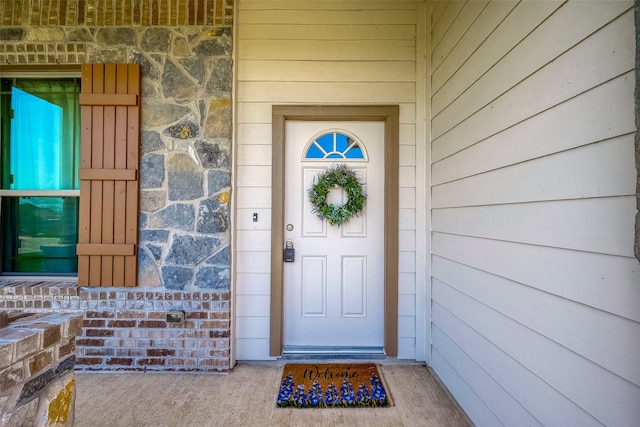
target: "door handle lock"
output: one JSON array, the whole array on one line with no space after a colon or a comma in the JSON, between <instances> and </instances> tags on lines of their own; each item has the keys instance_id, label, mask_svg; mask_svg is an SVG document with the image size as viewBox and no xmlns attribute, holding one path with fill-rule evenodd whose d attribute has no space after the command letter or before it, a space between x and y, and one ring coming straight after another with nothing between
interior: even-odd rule
<instances>
[{"instance_id":1,"label":"door handle lock","mask_svg":"<svg viewBox=\"0 0 640 427\"><path fill-rule=\"evenodd\" d=\"M293 246L293 241L291 240L287 240L285 244L283 260L285 262L294 262L295 258L295 250Z\"/></svg>"}]
</instances>

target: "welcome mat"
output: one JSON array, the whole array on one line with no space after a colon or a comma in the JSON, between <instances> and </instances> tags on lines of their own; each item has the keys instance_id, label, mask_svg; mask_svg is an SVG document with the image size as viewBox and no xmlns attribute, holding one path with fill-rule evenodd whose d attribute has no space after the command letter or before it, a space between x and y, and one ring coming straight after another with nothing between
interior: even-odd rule
<instances>
[{"instance_id":1,"label":"welcome mat","mask_svg":"<svg viewBox=\"0 0 640 427\"><path fill-rule=\"evenodd\" d=\"M277 400L277 407L386 407L392 404L380 374L375 364L285 364Z\"/></svg>"}]
</instances>

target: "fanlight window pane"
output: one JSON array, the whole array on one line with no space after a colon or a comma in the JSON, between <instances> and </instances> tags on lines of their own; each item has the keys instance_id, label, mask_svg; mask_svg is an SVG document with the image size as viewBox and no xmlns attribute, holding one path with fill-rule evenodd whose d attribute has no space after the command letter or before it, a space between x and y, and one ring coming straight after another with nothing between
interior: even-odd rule
<instances>
[{"instance_id":1,"label":"fanlight window pane","mask_svg":"<svg viewBox=\"0 0 640 427\"><path fill-rule=\"evenodd\" d=\"M309 146L305 155L305 159L364 159L364 153L358 142L346 135L338 132L329 132L315 139Z\"/></svg>"},{"instance_id":2,"label":"fanlight window pane","mask_svg":"<svg viewBox=\"0 0 640 427\"><path fill-rule=\"evenodd\" d=\"M2 270L7 273L77 273L77 258L75 254L75 247L77 242L78 218L78 205L79 199L75 197L2 197L2 232L3 236L2 253Z\"/></svg>"}]
</instances>

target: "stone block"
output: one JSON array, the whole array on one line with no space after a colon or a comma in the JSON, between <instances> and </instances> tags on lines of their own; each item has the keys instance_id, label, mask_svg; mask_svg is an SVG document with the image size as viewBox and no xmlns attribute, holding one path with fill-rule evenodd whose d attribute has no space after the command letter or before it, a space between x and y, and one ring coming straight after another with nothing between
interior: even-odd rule
<instances>
[{"instance_id":1,"label":"stone block","mask_svg":"<svg viewBox=\"0 0 640 427\"><path fill-rule=\"evenodd\" d=\"M178 62L183 66L190 76L196 80L198 86L202 86L205 82L207 71L207 67L204 59L199 57L189 57L191 58L182 59Z\"/></svg>"},{"instance_id":2,"label":"stone block","mask_svg":"<svg viewBox=\"0 0 640 427\"><path fill-rule=\"evenodd\" d=\"M157 132L153 131L141 130L141 153L142 155L146 154L166 148L166 144L162 140L160 136Z\"/></svg>"},{"instance_id":3,"label":"stone block","mask_svg":"<svg viewBox=\"0 0 640 427\"><path fill-rule=\"evenodd\" d=\"M35 418L43 425L52 426L72 426L74 421L75 405L75 380L73 374L69 373L65 377L53 384L42 399L44 403L40 406L44 412Z\"/></svg>"},{"instance_id":4,"label":"stone block","mask_svg":"<svg viewBox=\"0 0 640 427\"><path fill-rule=\"evenodd\" d=\"M196 141L194 145L203 168L212 169L226 169L230 168L229 153L227 149L221 149L219 144L207 142L208 141Z\"/></svg>"},{"instance_id":5,"label":"stone block","mask_svg":"<svg viewBox=\"0 0 640 427\"><path fill-rule=\"evenodd\" d=\"M167 195L165 190L144 190L140 192L140 207L141 211L154 212L160 209L165 206L166 199Z\"/></svg>"},{"instance_id":6,"label":"stone block","mask_svg":"<svg viewBox=\"0 0 640 427\"><path fill-rule=\"evenodd\" d=\"M154 188L161 187L164 181L164 156L160 154L149 154L142 156L140 167L140 188Z\"/></svg>"},{"instance_id":7,"label":"stone block","mask_svg":"<svg viewBox=\"0 0 640 427\"><path fill-rule=\"evenodd\" d=\"M229 225L229 219L228 204L229 192L224 192L199 203L196 224L196 231L200 233L216 233L227 232Z\"/></svg>"},{"instance_id":8,"label":"stone block","mask_svg":"<svg viewBox=\"0 0 640 427\"><path fill-rule=\"evenodd\" d=\"M153 228L172 228L187 231L191 231L194 229L195 215L195 210L193 205L176 203L177 204L172 204L152 215L148 215L148 227Z\"/></svg>"},{"instance_id":9,"label":"stone block","mask_svg":"<svg viewBox=\"0 0 640 427\"><path fill-rule=\"evenodd\" d=\"M201 171L188 154L176 154L170 158L168 165L168 188L169 200L192 200L204 196L203 180L203 176Z\"/></svg>"},{"instance_id":10,"label":"stone block","mask_svg":"<svg viewBox=\"0 0 640 427\"><path fill-rule=\"evenodd\" d=\"M206 121L204 129L204 136L211 138L230 138L231 134L231 122L232 112L230 108L226 109L220 109L209 114Z\"/></svg>"},{"instance_id":11,"label":"stone block","mask_svg":"<svg viewBox=\"0 0 640 427\"><path fill-rule=\"evenodd\" d=\"M180 140L184 140L196 137L198 134L198 124L194 122L194 117L190 116L185 119L174 125L169 126L163 131L163 135Z\"/></svg>"},{"instance_id":12,"label":"stone block","mask_svg":"<svg viewBox=\"0 0 640 427\"><path fill-rule=\"evenodd\" d=\"M32 426L36 425L35 420L39 403L39 399L34 399L16 407L14 411L9 413L5 413L0 421L0 425L9 427L10 426Z\"/></svg>"},{"instance_id":13,"label":"stone block","mask_svg":"<svg viewBox=\"0 0 640 427\"><path fill-rule=\"evenodd\" d=\"M231 92L232 84L232 67L233 63L231 58L225 57L214 59L213 64L213 68L209 79L205 87L205 94L218 95Z\"/></svg>"},{"instance_id":14,"label":"stone block","mask_svg":"<svg viewBox=\"0 0 640 427\"><path fill-rule=\"evenodd\" d=\"M184 235L186 236L174 236L174 238L168 255L165 262L178 265L196 265L208 257L220 248L222 243L221 239L214 237Z\"/></svg>"},{"instance_id":15,"label":"stone block","mask_svg":"<svg viewBox=\"0 0 640 427\"><path fill-rule=\"evenodd\" d=\"M144 242L150 242L163 243L168 241L169 231L163 230L140 230L140 240Z\"/></svg>"},{"instance_id":16,"label":"stone block","mask_svg":"<svg viewBox=\"0 0 640 427\"><path fill-rule=\"evenodd\" d=\"M189 268L166 266L162 268L162 276L165 288L170 289L182 290L186 287L193 277L193 271Z\"/></svg>"},{"instance_id":17,"label":"stone block","mask_svg":"<svg viewBox=\"0 0 640 427\"><path fill-rule=\"evenodd\" d=\"M208 171L208 196L212 196L222 190L230 187L231 183L231 176L229 172L220 171L216 170Z\"/></svg>"},{"instance_id":18,"label":"stone block","mask_svg":"<svg viewBox=\"0 0 640 427\"><path fill-rule=\"evenodd\" d=\"M184 100L192 99L197 95L198 89L198 85L189 77L184 73L180 67L175 64L172 60L168 58L165 63L161 79L162 91L165 97L169 99Z\"/></svg>"},{"instance_id":19,"label":"stone block","mask_svg":"<svg viewBox=\"0 0 640 427\"><path fill-rule=\"evenodd\" d=\"M167 28L150 27L141 33L141 49L146 52L156 52L165 53L169 51L171 39L171 31Z\"/></svg>"},{"instance_id":20,"label":"stone block","mask_svg":"<svg viewBox=\"0 0 640 427\"><path fill-rule=\"evenodd\" d=\"M143 96L142 101L142 119L143 127L148 128L160 126L164 126L168 123L176 122L192 111L187 107L165 102L159 102L156 100L151 100Z\"/></svg>"},{"instance_id":21,"label":"stone block","mask_svg":"<svg viewBox=\"0 0 640 427\"><path fill-rule=\"evenodd\" d=\"M206 260L206 264L213 265L219 265L228 266L230 262L229 246L227 246L218 252L208 259Z\"/></svg>"},{"instance_id":22,"label":"stone block","mask_svg":"<svg viewBox=\"0 0 640 427\"><path fill-rule=\"evenodd\" d=\"M202 267L196 274L194 282L194 285L200 288L221 289L229 289L230 285L230 271L228 268L210 267Z\"/></svg>"},{"instance_id":23,"label":"stone block","mask_svg":"<svg viewBox=\"0 0 640 427\"><path fill-rule=\"evenodd\" d=\"M195 55L203 57L222 56L230 56L232 52L232 40L225 38L213 38L211 39L206 39L202 40L199 44L195 46L193 50Z\"/></svg>"},{"instance_id":24,"label":"stone block","mask_svg":"<svg viewBox=\"0 0 640 427\"><path fill-rule=\"evenodd\" d=\"M136 33L133 28L121 27L106 27L102 28L98 28L96 34L96 41L103 46L115 46L117 45L134 46L136 38Z\"/></svg>"}]
</instances>

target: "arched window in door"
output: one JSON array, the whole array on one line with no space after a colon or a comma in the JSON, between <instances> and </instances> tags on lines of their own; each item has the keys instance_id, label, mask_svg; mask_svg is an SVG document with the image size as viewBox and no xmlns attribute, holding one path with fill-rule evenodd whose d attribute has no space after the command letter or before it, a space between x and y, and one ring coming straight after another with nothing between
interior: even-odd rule
<instances>
[{"instance_id":1,"label":"arched window in door","mask_svg":"<svg viewBox=\"0 0 640 427\"><path fill-rule=\"evenodd\" d=\"M332 130L330 131L325 131L313 137L307 145L304 151L304 160L328 160L335 161L335 159L362 160L367 160L366 150L363 144L354 136L340 130Z\"/></svg>"}]
</instances>

